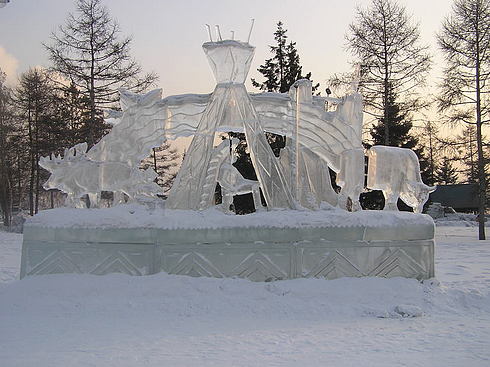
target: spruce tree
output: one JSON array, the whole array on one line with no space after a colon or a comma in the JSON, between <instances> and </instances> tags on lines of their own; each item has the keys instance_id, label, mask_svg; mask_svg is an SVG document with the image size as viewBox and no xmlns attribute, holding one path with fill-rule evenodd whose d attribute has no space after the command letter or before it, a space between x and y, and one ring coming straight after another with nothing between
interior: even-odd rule
<instances>
[{"instance_id":1,"label":"spruce tree","mask_svg":"<svg viewBox=\"0 0 490 367\"><path fill-rule=\"evenodd\" d=\"M439 169L436 170L435 174L435 178L437 183L443 185L449 185L454 184L458 181L458 177L457 170L453 166L451 161L446 157L444 157Z\"/></svg>"},{"instance_id":2,"label":"spruce tree","mask_svg":"<svg viewBox=\"0 0 490 367\"><path fill-rule=\"evenodd\" d=\"M269 46L273 57L269 59L265 60L264 64L257 69L266 79L262 82L258 82L252 78L252 85L257 88L263 91L272 92L286 93L294 82L300 79L307 79L311 80L311 71L303 76L302 71L302 67L300 63L300 57L296 48L296 42L288 41L287 30L283 28L283 24L280 20L277 24L277 29L274 33L274 38L277 45ZM319 83L313 86L313 92L319 87Z\"/></svg>"},{"instance_id":3,"label":"spruce tree","mask_svg":"<svg viewBox=\"0 0 490 367\"><path fill-rule=\"evenodd\" d=\"M379 123L371 129L371 136L373 140L373 145L385 145L405 148L414 149L418 142L414 136L410 135L410 131L412 127L412 123L409 115L407 111L402 111L396 101L397 96L393 89L389 89L385 109L386 113L379 118ZM385 128L389 125L389 129Z\"/></svg>"}]
</instances>

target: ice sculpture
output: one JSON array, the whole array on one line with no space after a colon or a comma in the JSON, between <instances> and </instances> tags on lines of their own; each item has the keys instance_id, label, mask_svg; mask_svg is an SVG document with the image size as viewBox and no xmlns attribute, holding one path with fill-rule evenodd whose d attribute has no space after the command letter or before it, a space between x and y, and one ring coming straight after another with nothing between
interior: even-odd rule
<instances>
[{"instance_id":1,"label":"ice sculpture","mask_svg":"<svg viewBox=\"0 0 490 367\"><path fill-rule=\"evenodd\" d=\"M339 194L338 203L339 207L347 210L349 208L348 199L352 200L350 207L352 211L356 211L361 210L361 206L359 202L359 197L364 189L364 151L361 147L355 149L348 149L341 153L340 162L340 169L335 182L342 188Z\"/></svg>"},{"instance_id":2,"label":"ice sculpture","mask_svg":"<svg viewBox=\"0 0 490 367\"><path fill-rule=\"evenodd\" d=\"M204 209L214 205L214 192L216 183L211 178L209 167L216 132L240 131L245 133L252 161L264 195L269 206L274 207L293 208L295 204L278 163L266 139L264 130L244 85L245 79L248 73L255 48L247 43L231 40L215 42L206 42L203 47L218 83L200 120L186 156L169 195L167 202L167 208L190 209Z\"/></svg>"},{"instance_id":3,"label":"ice sculpture","mask_svg":"<svg viewBox=\"0 0 490 367\"><path fill-rule=\"evenodd\" d=\"M240 195L250 193L252 194L255 208L256 211L260 211L262 207L259 188L260 188L259 183L256 181L245 179L237 169L231 164L236 162L236 158L234 158L232 162L224 161L219 168L218 182L221 188L222 198L222 206L225 211L229 211L230 207L233 203L233 195ZM227 144L227 139L223 142Z\"/></svg>"},{"instance_id":4,"label":"ice sculpture","mask_svg":"<svg viewBox=\"0 0 490 367\"><path fill-rule=\"evenodd\" d=\"M368 174L367 187L374 190L382 190L385 198L385 210L397 210L397 201L399 197L402 200L409 206L413 208L415 213L421 213L424 205L428 199L429 193L434 191L437 187L431 187L424 184L421 179L419 162L415 153L409 149L385 146L372 146L368 152Z\"/></svg>"},{"instance_id":5,"label":"ice sculpture","mask_svg":"<svg viewBox=\"0 0 490 367\"><path fill-rule=\"evenodd\" d=\"M203 47L217 83L212 94L186 94L162 98L162 89L157 89L141 96L121 90L121 112L112 113L108 120L113 126L112 131L87 152L80 147L68 150L64 158L43 158L40 163L53 174L44 187L59 189L69 194L69 204L79 206L81 194L89 194L96 206L98 192L105 190L113 191L119 199L124 192L131 200L145 194L154 197L159 191L153 181L155 174L151 169L141 173L138 167L142 159L149 155L153 147L159 146L166 140L192 136L192 140L166 202L166 208L200 210L215 206L215 190L218 182L222 187L224 207L228 209L235 195L252 191L256 208L261 208L260 191L268 208L298 208L319 209L323 203L346 208L350 198L352 211L360 209L359 196L364 188L364 153L361 142L362 120L362 95L357 91L358 81L354 79L349 94L336 101L336 110L326 110L327 97L312 96L312 89L310 80L297 80L287 93L271 93L249 94L244 85L255 50L249 43L236 40L221 40L220 35L217 40L204 43ZM370 154L373 158L372 167L378 167L378 173L371 176L372 188L383 187L390 208L398 195L417 209L426 196L420 179L404 176L399 181L386 183L384 175L379 176L380 160L387 169L397 170L401 164L392 167L392 155L387 153L377 157L375 148ZM230 132L244 133L258 181L245 180L234 167L228 139L216 145L217 141ZM286 137L286 146L276 158L266 139L266 131ZM330 170L337 172L337 183L341 188L340 195L332 188ZM406 167L415 167L416 163L407 159ZM409 185L409 180L421 185Z\"/></svg>"},{"instance_id":6,"label":"ice sculpture","mask_svg":"<svg viewBox=\"0 0 490 367\"><path fill-rule=\"evenodd\" d=\"M160 192L160 187L155 183L156 173L150 169L143 171L134 168L122 162L98 162L89 159L86 154L87 144L83 143L65 151L64 157L41 157L39 165L53 173L44 185L46 189L58 188L68 194L67 201L68 206L81 207L85 205L80 199L83 195L89 195L89 207L97 207L99 202L99 195L101 191L110 191L114 192L116 202L122 202L122 194L126 194L130 200L135 198L139 195L152 196Z\"/></svg>"}]
</instances>

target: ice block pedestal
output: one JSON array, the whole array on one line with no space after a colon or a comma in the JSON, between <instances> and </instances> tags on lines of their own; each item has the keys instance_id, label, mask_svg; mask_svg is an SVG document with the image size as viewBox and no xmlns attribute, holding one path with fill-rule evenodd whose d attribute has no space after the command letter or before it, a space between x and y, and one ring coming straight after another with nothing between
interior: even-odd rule
<instances>
[{"instance_id":1,"label":"ice block pedestal","mask_svg":"<svg viewBox=\"0 0 490 367\"><path fill-rule=\"evenodd\" d=\"M365 211L350 213L338 209L310 211L280 210L256 213L244 216L227 215L215 209L196 211L152 209L136 205L125 205L107 209L77 209L63 208L44 211L26 222L22 252L21 277L40 274L69 273L107 274L116 272L134 275L147 275L160 272L196 276L219 277L239 277L257 281L312 277L332 279L345 276L375 276L390 277L399 276L426 279L434 276L434 224L430 216L403 212Z\"/></svg>"}]
</instances>

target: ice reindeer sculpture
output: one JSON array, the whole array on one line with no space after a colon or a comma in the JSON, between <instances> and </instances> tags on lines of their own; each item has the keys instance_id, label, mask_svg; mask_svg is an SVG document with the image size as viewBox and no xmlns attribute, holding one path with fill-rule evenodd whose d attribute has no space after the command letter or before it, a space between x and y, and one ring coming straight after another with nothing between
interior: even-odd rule
<instances>
[{"instance_id":1,"label":"ice reindeer sculpture","mask_svg":"<svg viewBox=\"0 0 490 367\"><path fill-rule=\"evenodd\" d=\"M43 158L40 163L52 173L46 187L56 187L70 194L68 204L78 207L80 194L89 194L96 204L99 191L108 190L124 194L134 203L96 210L56 209L34 217L25 226L21 276L57 272L75 272L99 274L118 272L140 275L164 271L169 273L220 277L235 276L256 280L266 280L305 277L335 278L341 276L403 276L426 278L433 276L433 242L434 226L430 217L411 213L388 213L381 211L362 211L358 201L364 185L364 151L361 144L362 116L362 98L354 81L351 92L338 101L335 111L325 110L326 97L312 96L311 81L299 79L285 94L273 93L248 94L244 84L254 55L254 46L237 40L220 40L202 44L217 83L213 93L204 95L188 94L161 98L161 89L142 95L121 92L121 114L111 116L115 127L99 143L87 151L85 145L69 149L63 158ZM374 147L367 153L371 157L368 184L383 191L388 199L386 209L396 209L393 203L398 196L418 212L432 189L421 182L416 159L408 151ZM138 203L141 195L154 196L158 191L152 181L155 172L138 170L140 161L164 141L190 136L192 140L164 206L147 207ZM233 140L228 140L229 132L243 133L258 181L245 180L233 165ZM252 192L257 213L245 216L228 215L233 195ZM266 138L266 132L286 136L286 146L276 158ZM218 182L222 188L224 210L215 210L215 192ZM333 191L329 169L336 171L340 194ZM354 214L338 208L346 208L350 198ZM268 210L262 210L261 192Z\"/></svg>"}]
</instances>

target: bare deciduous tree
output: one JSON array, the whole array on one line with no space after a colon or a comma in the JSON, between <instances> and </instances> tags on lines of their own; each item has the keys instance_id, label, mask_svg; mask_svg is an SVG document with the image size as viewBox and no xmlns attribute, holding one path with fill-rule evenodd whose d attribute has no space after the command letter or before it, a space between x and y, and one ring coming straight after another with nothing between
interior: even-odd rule
<instances>
[{"instance_id":1,"label":"bare deciduous tree","mask_svg":"<svg viewBox=\"0 0 490 367\"><path fill-rule=\"evenodd\" d=\"M11 118L8 107L10 96L10 90L5 85L5 72L4 74L0 68L0 208L3 214L3 223L6 227L10 225L12 199L11 180L11 169L9 139L9 135L12 129L10 122Z\"/></svg>"},{"instance_id":2,"label":"bare deciduous tree","mask_svg":"<svg viewBox=\"0 0 490 367\"><path fill-rule=\"evenodd\" d=\"M360 81L359 86L365 100L366 112L374 116L377 121L382 120L389 123L384 123L384 144L389 146L390 128L389 108L394 102L404 114L414 112L425 106L426 102L417 94L417 88L424 84L426 78L431 65L428 47L420 44L420 35L417 24L413 23L405 8L393 0L373 0L371 5L368 9L358 8L355 22L350 25L347 37L348 49L356 59L355 63L361 66ZM331 81L334 86L348 82L344 80L353 76L335 76ZM390 101L390 95L397 95L397 101Z\"/></svg>"},{"instance_id":3,"label":"bare deciduous tree","mask_svg":"<svg viewBox=\"0 0 490 367\"><path fill-rule=\"evenodd\" d=\"M486 188L485 163L482 140L482 125L489 122L490 106L490 0L454 0L452 12L443 22L442 29L437 37L439 45L445 56L446 65L438 105L440 112L446 112L449 121L455 123L461 122L476 125L476 134L478 158L479 214L479 240L485 239L484 217L486 205Z\"/></svg>"},{"instance_id":4,"label":"bare deciduous tree","mask_svg":"<svg viewBox=\"0 0 490 367\"><path fill-rule=\"evenodd\" d=\"M107 9L102 5L101 0L76 0L76 14L69 14L66 24L59 27L58 32L51 35L52 45L45 45L53 65L53 69L74 85L88 98L90 109L90 116L88 120L87 139L91 147L101 136L97 130L104 123L101 114L101 108L112 106L118 98L117 89L124 88L136 92L140 92L146 89L157 80L156 74L150 73L143 75L140 65L130 57L130 51L131 37L119 39L120 29L118 24L111 18Z\"/></svg>"}]
</instances>

